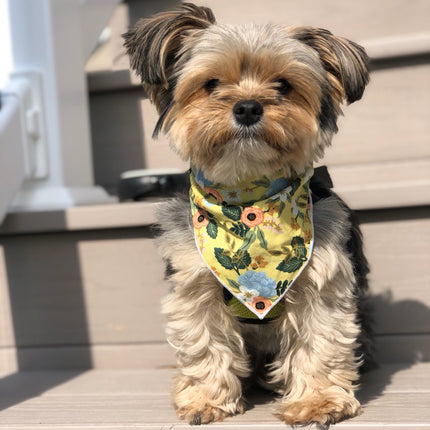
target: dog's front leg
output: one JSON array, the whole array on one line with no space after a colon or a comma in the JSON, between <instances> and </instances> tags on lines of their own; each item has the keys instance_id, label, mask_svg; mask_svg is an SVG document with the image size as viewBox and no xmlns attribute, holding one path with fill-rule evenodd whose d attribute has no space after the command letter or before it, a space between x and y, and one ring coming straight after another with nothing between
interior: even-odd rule
<instances>
[{"instance_id":1,"label":"dog's front leg","mask_svg":"<svg viewBox=\"0 0 430 430\"><path fill-rule=\"evenodd\" d=\"M165 300L163 309L168 317L167 334L169 342L176 348L177 360L180 372L174 380L173 395L173 402L178 416L192 424L202 424L214 421L220 421L227 417L244 411L241 382L240 378L248 376L249 372L248 361L238 322L228 313L228 309L223 301L222 288L207 269L200 269L196 273L178 272L171 278L175 286L174 290Z\"/></svg>"},{"instance_id":2,"label":"dog's front leg","mask_svg":"<svg viewBox=\"0 0 430 430\"><path fill-rule=\"evenodd\" d=\"M282 333L281 350L271 374L272 380L282 387L283 395L282 404L277 413L277 417L288 424L296 425L314 423L326 425L360 414L361 408L354 395L358 378L359 361L355 355L356 341L359 331L356 321L355 301L352 293L354 280L349 261L345 256L339 254L333 264L336 273L328 281L320 276L321 268L312 263L294 287L292 302L287 304L285 314L279 323L278 330ZM313 261L318 260L318 249Z\"/></svg>"}]
</instances>

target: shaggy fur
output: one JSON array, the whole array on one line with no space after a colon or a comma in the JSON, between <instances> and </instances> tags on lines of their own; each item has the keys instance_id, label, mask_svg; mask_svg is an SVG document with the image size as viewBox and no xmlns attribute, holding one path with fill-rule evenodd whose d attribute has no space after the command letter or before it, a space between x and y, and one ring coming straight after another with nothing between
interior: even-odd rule
<instances>
[{"instance_id":1,"label":"shaggy fur","mask_svg":"<svg viewBox=\"0 0 430 430\"><path fill-rule=\"evenodd\" d=\"M174 150L203 171L208 179L230 185L247 178L268 175L282 168L287 176L297 173L321 157L337 129L336 121L343 102L351 103L361 98L368 79L368 59L362 47L324 30L314 28L246 25L235 27L217 24L210 9L185 4L180 9L140 21L125 36L125 45L131 58L131 65L141 77L144 86L160 115L155 133L162 131L167 135ZM276 415L287 424L334 423L361 413L360 405L354 396L361 360L359 353L360 341L366 339L362 329L361 300L365 297L367 265L361 250L361 235L346 206L336 195L315 183L313 189L321 198L314 205L315 242L311 260L284 298L285 304L282 315L270 323L258 325L239 322L223 299L223 289L200 257L194 240L189 201L186 197L166 202L160 209L161 253L172 269L170 279L174 287L162 307L168 318L167 338L176 349L179 373L174 382L173 401L178 416L194 424L217 421L244 411L243 384L250 377L282 395L282 403ZM235 104L244 100L254 102L262 113L253 124L243 124L234 113ZM367 341L363 341L363 356L368 356Z\"/></svg>"}]
</instances>

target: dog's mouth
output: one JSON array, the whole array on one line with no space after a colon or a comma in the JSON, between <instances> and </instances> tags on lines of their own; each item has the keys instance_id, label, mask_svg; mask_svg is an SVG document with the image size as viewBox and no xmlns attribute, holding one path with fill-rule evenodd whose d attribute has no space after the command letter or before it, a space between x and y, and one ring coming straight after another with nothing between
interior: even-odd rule
<instances>
[{"instance_id":1,"label":"dog's mouth","mask_svg":"<svg viewBox=\"0 0 430 430\"><path fill-rule=\"evenodd\" d=\"M273 157L273 150L284 156L289 153L289 148L288 144L277 139L275 135L268 133L264 126L264 119L250 126L239 125L241 124L235 124L232 134L229 137L226 142L227 145L231 145L240 152L247 151L259 151L266 152L270 150L270 156Z\"/></svg>"},{"instance_id":2,"label":"dog's mouth","mask_svg":"<svg viewBox=\"0 0 430 430\"><path fill-rule=\"evenodd\" d=\"M256 139L258 140L262 139L263 130L261 125L256 124L256 125L247 126L239 125L235 124L233 131L232 136L230 140L241 140L245 143L247 142L251 145Z\"/></svg>"}]
</instances>

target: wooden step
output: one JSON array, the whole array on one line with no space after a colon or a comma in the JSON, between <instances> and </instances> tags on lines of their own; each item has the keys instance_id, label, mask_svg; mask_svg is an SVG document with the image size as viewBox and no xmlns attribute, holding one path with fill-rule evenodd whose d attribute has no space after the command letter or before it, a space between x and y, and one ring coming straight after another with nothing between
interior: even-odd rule
<instances>
[{"instance_id":1,"label":"wooden step","mask_svg":"<svg viewBox=\"0 0 430 430\"><path fill-rule=\"evenodd\" d=\"M165 321L160 311L160 302L170 289L165 279L163 263L157 252L156 241L151 228L157 214L154 203L137 202L112 205L72 208L65 211L10 215L0 230L0 370L63 370L73 368L140 368L149 348L164 344L165 338L164 331ZM362 211L358 213L364 237L366 254L372 267L369 277L371 298L374 308L377 355L380 362L430 361L430 305L428 257L430 253L430 206L423 207ZM408 252L404 251L406 238Z\"/></svg>"},{"instance_id":2,"label":"wooden step","mask_svg":"<svg viewBox=\"0 0 430 430\"><path fill-rule=\"evenodd\" d=\"M159 364L136 370L47 371L23 372L4 376L0 381L0 428L20 430L44 429L48 430L59 429L146 429L171 429L180 430L193 428L177 419L170 402L171 376L175 373L173 361L169 364L159 356ZM336 425L340 429L397 429L430 428L430 363L399 363L386 365L368 374L358 395L364 407L363 415ZM223 422L199 427L215 430L264 430L288 428L274 418L273 413L280 400L266 394L256 393L249 398L249 409L242 415L236 416Z\"/></svg>"}]
</instances>

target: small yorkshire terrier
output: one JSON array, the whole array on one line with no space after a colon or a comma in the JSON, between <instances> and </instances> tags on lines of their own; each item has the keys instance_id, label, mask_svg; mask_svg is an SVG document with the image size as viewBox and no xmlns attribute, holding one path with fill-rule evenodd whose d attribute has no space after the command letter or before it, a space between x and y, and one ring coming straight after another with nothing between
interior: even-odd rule
<instances>
[{"instance_id":1,"label":"small yorkshire terrier","mask_svg":"<svg viewBox=\"0 0 430 430\"><path fill-rule=\"evenodd\" d=\"M173 289L162 306L168 318L167 337L176 350L179 374L174 380L173 403L179 417L195 425L217 421L245 411L244 391L254 383L281 394L283 399L275 415L287 424L333 423L358 415L362 409L354 394L363 362L370 354L368 325L365 314L367 264L362 252L361 234L349 208L329 188L329 176L313 170L313 163L321 158L337 129L337 119L343 102L351 103L359 100L369 79L367 55L361 46L320 28L247 25L235 26L217 24L211 9L185 3L178 9L141 20L124 37L131 66L141 77L144 88L160 114L154 133L165 132L172 147L183 159L190 160L190 194L162 203L160 211L161 235L159 239L162 256L168 263Z\"/></svg>"}]
</instances>

